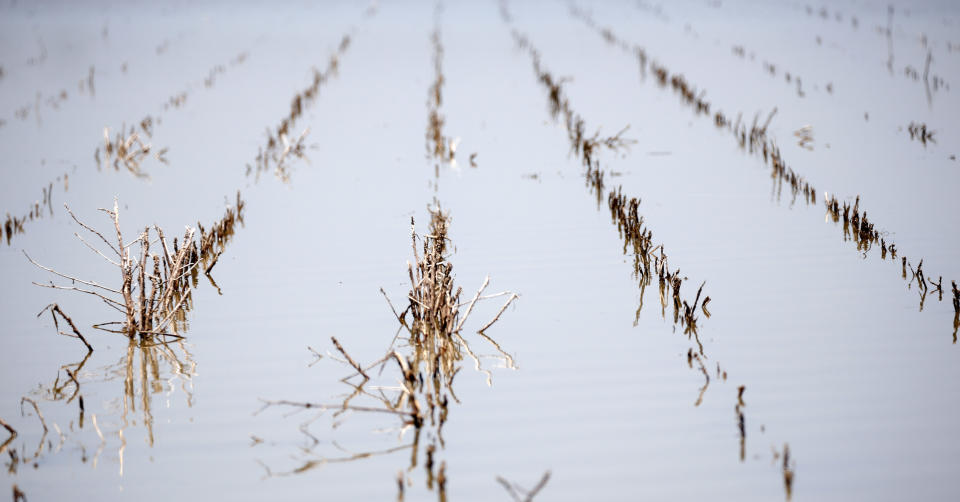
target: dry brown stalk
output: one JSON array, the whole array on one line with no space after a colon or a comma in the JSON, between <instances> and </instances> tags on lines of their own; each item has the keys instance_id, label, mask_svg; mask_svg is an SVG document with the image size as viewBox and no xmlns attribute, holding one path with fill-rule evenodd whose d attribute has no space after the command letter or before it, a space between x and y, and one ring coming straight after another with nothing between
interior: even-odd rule
<instances>
[{"instance_id":1,"label":"dry brown stalk","mask_svg":"<svg viewBox=\"0 0 960 502\"><path fill-rule=\"evenodd\" d=\"M339 342L335 337L331 336L331 340L339 352L344 356L351 366L353 366L365 379L369 379L369 377L362 367L348 354Z\"/></svg>"},{"instance_id":2,"label":"dry brown stalk","mask_svg":"<svg viewBox=\"0 0 960 502\"><path fill-rule=\"evenodd\" d=\"M634 256L634 275L639 279L642 294L654 275L659 279L662 314L665 318L668 303L673 305L673 323L682 325L687 336L697 336L697 319L695 314L702 288L698 292L692 306L680 297L680 288L686 279L678 271L670 271L663 245L654 245L652 233L646 226L644 219L639 213L640 199L626 197L619 188L607 194L608 209L622 239L624 253L632 252ZM585 170L586 183L600 205L605 187L605 173L596 157L602 148L614 151L626 148L636 141L622 137L629 127L625 127L612 137L601 137L599 129L591 138L586 135L586 120L574 110L563 88L564 79L555 78L544 66L539 53L527 37L514 28L511 33L518 46L530 55L537 78L547 93L551 116L565 124L572 153L578 155ZM765 130L765 126L754 128L758 133ZM640 302L642 308L643 300L642 296Z\"/></svg>"},{"instance_id":3,"label":"dry brown stalk","mask_svg":"<svg viewBox=\"0 0 960 502\"><path fill-rule=\"evenodd\" d=\"M27 502L27 499L23 491L14 483L12 487L13 497L13 502Z\"/></svg>"},{"instance_id":4,"label":"dry brown stalk","mask_svg":"<svg viewBox=\"0 0 960 502\"><path fill-rule=\"evenodd\" d=\"M60 308L58 304L54 303L49 305L36 315L38 317L48 310L50 311L56 328L60 335L76 337L85 345L89 352L93 351L92 347L78 329L70 317L65 314ZM73 335L60 331L57 319L57 314L69 324L74 334Z\"/></svg>"},{"instance_id":5,"label":"dry brown stalk","mask_svg":"<svg viewBox=\"0 0 960 502\"><path fill-rule=\"evenodd\" d=\"M509 481L497 475L496 479L507 491L516 502L532 502L537 494L545 487L551 476L551 471L547 470L542 476L538 482L533 488L528 490L523 488L517 484Z\"/></svg>"},{"instance_id":6,"label":"dry brown stalk","mask_svg":"<svg viewBox=\"0 0 960 502\"><path fill-rule=\"evenodd\" d=\"M1 418L0 419L0 425L4 428L9 432L11 436L16 436L17 434L16 430L5 421Z\"/></svg>"},{"instance_id":7,"label":"dry brown stalk","mask_svg":"<svg viewBox=\"0 0 960 502\"><path fill-rule=\"evenodd\" d=\"M40 421L45 435L49 431L43 415L39 408L37 404L33 399L26 397L21 397L21 411L25 402L31 404L35 411Z\"/></svg>"},{"instance_id":8,"label":"dry brown stalk","mask_svg":"<svg viewBox=\"0 0 960 502\"><path fill-rule=\"evenodd\" d=\"M171 255L161 229L154 226L164 251L163 257L150 253L151 228L147 227L131 242L125 243L120 226L118 201L116 199L112 210L102 209L113 221L117 244L111 244L103 234L82 222L67 208L73 218L86 230L99 237L116 257L112 259L83 240L86 246L96 250L101 257L119 268L121 284L119 289L103 286L96 282L80 279L41 265L27 255L28 260L38 267L59 277L93 288L89 289L53 284L34 284L55 289L72 290L94 295L124 314L123 333L130 337L139 333L148 334L163 334L170 322L176 319L184 320L184 306L189 304L191 286L190 274L195 274L200 259L192 227L184 232L182 247L178 247L174 239L174 251ZM139 243L140 247L140 257L134 257L130 248ZM152 272L148 266L151 260L153 264ZM54 311L63 315L58 306Z\"/></svg>"},{"instance_id":9,"label":"dry brown stalk","mask_svg":"<svg viewBox=\"0 0 960 502\"><path fill-rule=\"evenodd\" d=\"M786 497L789 502L792 496L792 484L794 476L794 468L790 458L789 444L784 444L783 458L782 471L783 469L784 484L786 493Z\"/></svg>"},{"instance_id":10,"label":"dry brown stalk","mask_svg":"<svg viewBox=\"0 0 960 502\"><path fill-rule=\"evenodd\" d=\"M14 440L18 435L16 430L0 417L0 425L9 432L9 436L0 446L0 454L4 453L8 447Z\"/></svg>"},{"instance_id":11,"label":"dry brown stalk","mask_svg":"<svg viewBox=\"0 0 960 502\"><path fill-rule=\"evenodd\" d=\"M478 331L482 333L484 332L498 320L502 314L513 301L520 296L514 292L503 305L494 318L481 328Z\"/></svg>"},{"instance_id":12,"label":"dry brown stalk","mask_svg":"<svg viewBox=\"0 0 960 502\"><path fill-rule=\"evenodd\" d=\"M381 359L365 367L347 353L335 336L330 340L346 361L337 359L356 371L340 381L350 386L352 391L338 404L286 401L265 401L262 410L276 405L323 411L332 410L334 420L349 411L391 414L402 418L401 438L405 431L413 430L412 443L387 450L358 453L347 457L310 460L292 472L298 473L328 462L350 461L410 448L410 470L419 465L420 440L423 436L428 442L423 448L428 487L432 490L435 483L440 500L445 499L446 479L446 463L438 458L444 443L442 431L449 414L451 402L459 402L453 390L453 381L460 369L459 363L465 352L476 361L478 369L490 377L490 372L480 368L480 357L472 352L461 333L466 319L480 300L511 295L505 307L518 296L509 292L492 295L483 295L490 281L488 276L470 302L460 302L462 288L456 286L448 258L449 240L449 215L438 208L432 209L429 230L418 239L415 224L411 219L411 242L415 263L407 263L410 288L407 297L407 307L399 313L383 289L381 290L400 326L400 332L406 331L406 354L394 348L395 340ZM376 366L380 366L380 374L388 367L393 368L401 386L382 387L366 390ZM490 342L501 353L507 368L515 368L512 358L487 336L480 332L481 337ZM366 406L351 404L356 399L373 399L376 406ZM358 373L365 378L358 383L347 381ZM301 431L313 438L302 426ZM502 315L503 307L494 320Z\"/></svg>"},{"instance_id":13,"label":"dry brown stalk","mask_svg":"<svg viewBox=\"0 0 960 502\"><path fill-rule=\"evenodd\" d=\"M137 178L150 178L147 174L141 170L140 164L150 153L152 146L148 143L144 143L132 125L128 133L125 123L111 141L110 128L103 128L104 143L103 150L105 155L104 164L99 164L100 152L99 147L95 153L95 157L98 161L98 169L102 166L112 166L115 170L119 170L121 165Z\"/></svg>"}]
</instances>

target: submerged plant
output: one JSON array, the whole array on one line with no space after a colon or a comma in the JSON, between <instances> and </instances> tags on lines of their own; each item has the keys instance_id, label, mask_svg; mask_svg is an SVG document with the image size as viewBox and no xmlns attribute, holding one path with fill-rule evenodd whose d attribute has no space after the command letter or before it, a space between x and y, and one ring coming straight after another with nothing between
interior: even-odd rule
<instances>
[{"instance_id":1,"label":"submerged plant","mask_svg":"<svg viewBox=\"0 0 960 502\"><path fill-rule=\"evenodd\" d=\"M75 291L95 296L122 315L124 320L100 323L94 327L123 334L129 337L158 335L181 337L178 332L186 328L186 311L192 307L192 288L197 285L198 271L201 267L211 280L210 273L233 234L236 223L243 222L244 203L238 191L235 207L228 207L225 216L208 230L198 223L200 230L199 244L195 237L196 229L187 227L179 242L176 237L170 244L159 226L147 226L129 243L124 239L120 225L119 205L115 198L113 209L99 209L109 216L113 223L115 238L109 239L101 232L83 222L65 205L67 212L88 233L98 238L107 249L95 247L76 232L75 236L86 246L119 270L119 286L109 286L65 274L36 262L24 251L28 260L36 266L56 276L70 281L69 286L52 282L34 285L62 290ZM54 303L52 307L55 321L57 312L68 321L77 337L92 349L73 324ZM158 252L151 252L151 245L155 246Z\"/></svg>"},{"instance_id":2,"label":"submerged plant","mask_svg":"<svg viewBox=\"0 0 960 502\"><path fill-rule=\"evenodd\" d=\"M335 411L334 417L351 412L394 415L401 420L400 437L410 431L413 435L412 441L383 450L358 453L351 456L311 458L290 473L300 473L330 462L351 461L410 449L409 473L420 464L422 454L428 490L436 489L441 500L445 500L446 479L446 462L438 459L445 444L443 430L453 404L459 401L453 389L454 378L459 373L464 355L472 358L478 371L484 372L490 385L491 372L481 368L481 357L474 353L463 333L465 323L476 305L483 300L499 297L508 297L495 316L477 331L477 335L491 344L499 354L491 357L501 360L506 368L515 368L512 356L503 351L496 342L484 333L495 323L518 295L509 291L487 295L483 294L489 283L488 276L470 301L461 302L462 288L455 284L452 265L449 261L449 215L438 208L431 210L431 220L428 232L422 236L412 233L414 262L407 264L410 283L406 306L399 314L391 301L387 300L405 336L395 338L381 359L367 366L358 362L334 336L331 342L353 372L340 381L352 387L352 392L340 403L331 404L287 401L266 401L264 408L275 405ZM368 385L389 368L394 372L387 371L400 384L389 387ZM407 474L401 473L398 478L398 490L402 498ZM371 371L379 366L379 372Z\"/></svg>"},{"instance_id":3,"label":"submerged plant","mask_svg":"<svg viewBox=\"0 0 960 502\"><path fill-rule=\"evenodd\" d=\"M91 234L99 238L107 248L106 253L88 243L79 234L75 234L85 245L119 270L119 287L108 287L94 281L80 279L41 265L24 252L30 262L42 269L71 282L70 286L54 284L51 280L49 284L33 283L39 286L55 289L77 291L95 296L124 316L124 321L102 323L97 326L119 325L120 329L114 330L131 338L139 334L168 335L167 328L173 326L174 336L178 327L174 321L185 322L184 311L190 307L191 273L195 278L199 255L193 238L195 229L187 227L180 246L175 238L171 249L160 226L147 227L135 238L128 243L124 240L121 229L118 203L115 198L113 209L99 209L109 216L114 225L116 244L111 243L104 234L79 220L73 212L67 207L69 213L77 223ZM151 241L160 243L162 254L150 253ZM139 244L139 254L132 248Z\"/></svg>"}]
</instances>

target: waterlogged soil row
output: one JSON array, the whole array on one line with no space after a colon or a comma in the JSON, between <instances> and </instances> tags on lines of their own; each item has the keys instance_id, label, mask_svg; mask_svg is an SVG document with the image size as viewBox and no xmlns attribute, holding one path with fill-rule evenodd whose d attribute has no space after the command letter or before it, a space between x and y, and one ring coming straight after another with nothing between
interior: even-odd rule
<instances>
[{"instance_id":1,"label":"waterlogged soil row","mask_svg":"<svg viewBox=\"0 0 960 502\"><path fill-rule=\"evenodd\" d=\"M371 457L406 452L408 456L396 474L397 499L403 501L421 469L426 490L435 492L439 500L447 500L447 462L444 458L444 427L459 402L454 382L467 358L472 359L475 370L485 375L488 385L492 385L492 371L483 367L482 359L471 348L469 339L489 345L498 353L491 357L501 363L503 368L515 369L514 360L486 333L519 295L508 291L485 295L490 280L488 276L470 301L463 296L463 287L457 284L450 259L453 246L449 233L451 218L435 199L429 208L430 220L428 231L419 235L411 218L411 245L413 260L408 265L409 290L399 312L385 291L381 289L399 325L399 332L380 359L369 365L362 364L350 355L339 340L331 336L332 347L342 356L341 363L352 370L340 381L350 388L347 397L340 402L321 402L265 401L264 409L275 406L334 411L333 419L347 412L395 417L395 430L399 431L400 444L386 449L360 452L349 455L327 453L320 442L310 441L311 447L298 449L293 468L264 466L268 476L299 474L330 463L360 461ZM435 28L431 35L435 76L428 89L427 162L451 162L455 150L442 131L443 48L440 25L441 6L437 5ZM478 303L497 298L506 299L495 316L477 330L474 337L467 335L466 322ZM525 491L531 498L544 487L549 479L549 470L533 490ZM517 494L518 486L502 478L496 478L508 492ZM300 426L301 432L312 438L309 428L315 418ZM384 386L399 381L402 388Z\"/></svg>"},{"instance_id":2,"label":"waterlogged soil row","mask_svg":"<svg viewBox=\"0 0 960 502\"><path fill-rule=\"evenodd\" d=\"M805 178L787 164L776 142L767 135L767 129L776 112L776 108L768 115L762 126L758 122L760 116L755 116L749 130L742 120L742 113L738 114L736 121L732 122L726 114L704 97L706 93L703 88L690 83L680 72L673 72L661 63L653 63L652 58L641 45L632 45L608 28L599 27L585 11L573 7L570 14L601 36L611 45L632 55L643 72L651 71L659 88L672 90L680 99L681 103L694 111L696 115L712 119L717 128L728 131L741 149L751 155L762 159L765 165L771 168L770 174L778 191L786 184L795 200L801 200L808 205L815 205L817 201L817 190ZM896 259L899 249L889 238L889 233L878 230L878 225L867 218L866 211L860 209L860 197L856 195L854 204L843 203L843 237L845 241L853 239L857 251L866 256L873 250L878 249L881 259L886 259L889 251L890 259ZM908 259L901 254L901 260L904 270L910 265L911 275L901 274L910 284L916 281L920 296L920 309L922 310L928 291L937 293L938 302L943 300L943 278L932 274L918 275ZM957 333L960 328L960 295L954 281L950 281L953 286L951 291L955 315L953 321L953 343L957 342ZM835 195L825 194L825 202L828 217L836 223L840 221L841 204ZM917 133L924 134L927 128L918 126Z\"/></svg>"},{"instance_id":3,"label":"waterlogged soil row","mask_svg":"<svg viewBox=\"0 0 960 502\"><path fill-rule=\"evenodd\" d=\"M339 62L350 46L350 35L344 34L341 38L338 48L330 57L324 71L314 69L311 83L292 97L289 111L273 129L267 127L267 139L259 149L253 165L247 163L246 172L247 176L254 175L258 180L260 174L273 169L275 175L285 183L290 181L290 160L305 158L306 148L305 140L310 128L305 129L292 140L292 129L302 116L305 110L313 105L319 96L321 86L338 74Z\"/></svg>"},{"instance_id":4,"label":"waterlogged soil row","mask_svg":"<svg viewBox=\"0 0 960 502\"><path fill-rule=\"evenodd\" d=\"M708 318L710 314L705 305L711 300L705 296L701 305L702 283L691 303L680 296L680 288L687 279L681 275L679 269L671 272L663 244L654 244L652 234L639 212L640 198L625 196L619 187L608 192L607 199L612 218L624 243L624 254L633 254L634 276L638 278L641 298L637 313L637 321L643 306L643 296L646 286L651 284L653 277L657 278L662 316L666 317L668 306L672 308L672 319L696 345L688 350L687 357L688 368L702 373L705 384L700 388L694 406L699 406L711 382L711 374L705 363L707 357L697 331L697 306ZM587 185L600 203L604 187L604 172L595 156L603 148L615 151L628 145L630 141L621 137L626 128L613 137L601 138L598 133L591 137L586 136L585 120L573 110L562 86L564 81L553 76L543 65L539 53L527 36L514 27L507 3L501 1L501 17L511 29L511 33L518 47L530 56L537 79L547 93L550 112L554 120L562 120L568 135L573 153L579 156L584 167ZM746 460L746 424L744 394L746 387L742 385L738 387L738 401L735 407L736 424L739 437L739 454L741 463ZM782 460L782 473L785 491L788 498L793 494L794 463L789 454L789 445L785 444L782 451L774 451L775 460ZM726 382L727 373L716 363L716 378ZM756 125L753 135L759 135Z\"/></svg>"}]
</instances>

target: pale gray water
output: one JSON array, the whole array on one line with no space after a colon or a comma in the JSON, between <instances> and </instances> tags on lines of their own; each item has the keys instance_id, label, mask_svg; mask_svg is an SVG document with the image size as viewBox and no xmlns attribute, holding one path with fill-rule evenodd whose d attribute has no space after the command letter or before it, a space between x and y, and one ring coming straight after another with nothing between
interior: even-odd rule
<instances>
[{"instance_id":1,"label":"pale gray water","mask_svg":"<svg viewBox=\"0 0 960 502\"><path fill-rule=\"evenodd\" d=\"M432 3L381 2L374 17L352 2L313 4L6 4L0 7L0 142L4 156L0 211L24 215L50 181L68 172L69 190L54 182L52 208L1 247L0 417L20 432L1 457L8 470L0 491L7 497L15 483L30 499L81 498L395 499L397 471L406 471L408 501L437 497L427 486L423 452L411 472L409 450L279 476L305 462L403 446L396 417L374 413L319 419L308 428L317 444L299 430L316 413L261 407L261 398L338 402L353 389L338 381L352 370L326 356L316 363L307 346L337 355L329 338L336 335L354 358L369 363L382 357L398 329L380 287L399 305L409 288L410 216L424 233L434 198L451 214L454 274L468 298L489 274L491 291L512 290L522 295L487 333L516 360L517 369L492 369L493 386L464 358L436 462L445 461L449 500L510 500L497 475L531 487L547 469L553 474L537 500L672 498L784 499L783 465L773 454L790 443L794 500L950 500L960 459L960 388L949 281L959 279L960 175L957 116L960 69L959 11L950 3L894 6L892 72L888 70L887 3L850 2L828 7L828 20L819 16L821 5L726 2L664 3L658 16L632 2L580 4L598 23L699 87L730 117L778 112L769 128L789 165L818 188L816 206L771 193L770 169L648 75L642 79L635 58L606 42L558 2L511 2L513 26L527 35L554 76L572 78L563 87L590 132L614 133L629 123L634 146L598 157L612 185L642 200L639 213L685 277L684 299L705 280L712 316L698 321L711 383L695 407L705 377L686 361L692 341L661 316L656 284L647 289L639 322L633 326L640 290L604 201L598 211L561 125L551 121L546 94L494 3L447 2L442 13L444 134L460 138L455 168L424 157L428 88L434 79L430 37L435 17ZM21 250L48 266L115 285L118 273L71 236L78 229L61 205L102 229L110 224L97 210L119 195L125 233L156 222L175 235L183 226L216 221L239 188L247 204L244 222L213 271L222 296L201 276L184 344L170 344L180 367L164 361L147 381L151 418L145 421L139 350L133 351L134 408L124 416L127 339L89 328L117 316L97 300L30 285L50 278L26 261ZM290 112L290 100L325 66L345 33L352 41L330 80L291 131L309 130L307 159L294 162L289 184L265 173L258 182L245 174L266 136ZM920 295L900 277L901 265L872 250L864 257L824 215L823 191L860 205L912 263L945 282L943 302L929 292L920 313ZM151 157L142 163L149 180L97 167L93 157L107 127L135 124L148 114L163 117L148 142L168 149L166 166ZM77 404L45 394L63 365L81 361L86 349L34 315L54 300L73 318L96 349L79 374L86 411L80 430ZM951 86L931 93L903 73L905 65L924 69L923 33L933 57L931 70ZM474 331L496 313L501 300L491 300L471 316L465 336L476 353L496 354ZM51 430L33 466L42 430L30 407L21 415L21 396L36 400ZM905 129L914 120L936 129L934 145L912 141ZM735 404L744 384L745 457L742 462ZM801 148L793 132L810 124L814 149ZM783 70L802 76L805 98L784 80ZM163 110L164 102L187 90L185 106ZM95 94L77 86L94 65ZM62 89L69 94L56 110L44 101ZM203 81L217 64L225 67L210 88ZM375 384L397 385L388 370ZM764 60L778 65L775 78L763 69Z\"/></svg>"}]
</instances>

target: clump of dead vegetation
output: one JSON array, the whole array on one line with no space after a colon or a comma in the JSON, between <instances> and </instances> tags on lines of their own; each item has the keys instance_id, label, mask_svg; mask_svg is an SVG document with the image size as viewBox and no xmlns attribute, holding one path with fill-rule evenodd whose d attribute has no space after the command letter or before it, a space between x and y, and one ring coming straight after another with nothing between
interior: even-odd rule
<instances>
[{"instance_id":1,"label":"clump of dead vegetation","mask_svg":"<svg viewBox=\"0 0 960 502\"><path fill-rule=\"evenodd\" d=\"M632 252L634 260L634 274L640 281L641 297L636 316L637 321L643 306L643 292L656 276L660 288L661 312L665 318L668 305L672 306L674 324L680 324L688 336L696 336L697 324L697 310L705 306L709 299L705 297L703 306L699 305L703 284L699 289L693 302L682 299L680 290L687 278L681 275L680 270L671 270L663 244L654 245L653 236L639 212L640 199L623 195L621 187L607 193L607 203L613 222L617 227L623 242L624 253ZM605 189L605 173L596 157L602 148L615 152L628 147L636 141L623 137L629 126L623 128L613 136L605 137L600 135L599 129L592 135L586 135L586 120L574 111L563 88L565 80L554 76L543 66L540 55L526 36L514 29L512 35L518 47L526 51L530 55L538 81L547 92L550 115L565 125L572 153L578 157L584 167L586 184L597 200L598 206L602 203Z\"/></svg>"},{"instance_id":2,"label":"clump of dead vegetation","mask_svg":"<svg viewBox=\"0 0 960 502\"><path fill-rule=\"evenodd\" d=\"M881 250L881 256L884 260L889 252L895 260L897 251L896 246L892 243L888 246L887 241L869 220L866 211L860 212L860 197L857 196L852 206L846 202L841 203L833 196L826 194L825 201L828 217L836 223L842 219L844 240L853 240L856 244L858 251L868 252L873 246L878 245Z\"/></svg>"},{"instance_id":3,"label":"clump of dead vegetation","mask_svg":"<svg viewBox=\"0 0 960 502\"><path fill-rule=\"evenodd\" d=\"M465 356L473 359L476 369L486 374L487 382L491 384L491 372L482 368L481 359L492 357L502 362L504 367L515 368L513 358L485 333L519 295L508 291L494 294L484 294L489 283L489 276L469 301L461 301L462 288L457 286L450 261L449 216L439 208L432 209L428 232L419 237L411 220L413 261L407 264L410 287L404 309L398 313L391 300L386 299L399 324L400 332L381 359L366 367L356 360L334 336L331 340L343 363L353 370L343 381L353 390L341 403L331 404L285 401L265 401L264 408L278 405L335 412L334 417L353 412L391 414L401 419L400 436L412 431L413 439L407 444L381 451L359 453L348 457L310 459L291 473L299 473L329 462L353 461L379 454L387 454L406 449L410 450L408 473L418 466L422 455L428 490L436 488L441 499L445 498L446 462L437 459L444 445L443 428L449 417L453 403L458 402L453 383ZM465 324L477 305L482 301L499 297L507 298L495 315L477 331L476 335L489 343L498 352L497 356L480 356L473 351L464 334ZM400 387L393 396L383 391L397 387L374 387L378 392L367 389L369 384L390 368ZM406 474L401 473L397 484L402 496ZM355 400L365 400L373 404L355 404Z\"/></svg>"},{"instance_id":4,"label":"clump of dead vegetation","mask_svg":"<svg viewBox=\"0 0 960 502\"><path fill-rule=\"evenodd\" d=\"M138 178L149 178L148 174L141 170L141 164L150 154L152 147L150 143L144 143L133 125L127 131L125 123L112 139L109 128L104 128L103 160L101 163L101 150L99 146L96 150L94 156L99 169L103 167L112 167L119 172L122 167ZM148 118L141 122L141 126L148 135L152 132L152 122ZM155 158L159 161L166 163L165 154L168 149L164 148L155 153Z\"/></svg>"},{"instance_id":5,"label":"clump of dead vegetation","mask_svg":"<svg viewBox=\"0 0 960 502\"><path fill-rule=\"evenodd\" d=\"M235 207L228 207L226 215L208 230L201 228L199 243L194 228L187 227L179 241L176 237L170 243L159 226L147 226L129 242L124 238L121 230L119 204L115 199L113 209L101 209L112 221L115 238L109 239L102 232L83 222L66 206L68 213L100 246L94 246L79 234L74 234L84 245L119 270L119 286L107 286L95 281L81 279L39 264L24 252L28 260L36 266L62 279L68 280L70 284L44 283L35 285L61 290L74 291L95 296L122 315L124 320L99 323L96 328L123 334L130 338L149 336L170 336L181 339L181 332L186 329L186 314L192 307L192 288L197 287L198 271L202 268L211 281L210 272L233 233L236 223L242 223L244 203L238 191ZM54 304L51 311L55 317L58 312L72 326L75 335L91 348L70 319Z\"/></svg>"},{"instance_id":6,"label":"clump of dead vegetation","mask_svg":"<svg viewBox=\"0 0 960 502\"><path fill-rule=\"evenodd\" d=\"M445 120L441 112L442 102L442 89L445 82L443 71L443 57L444 51L439 27L436 27L431 35L431 43L433 51L434 79L429 88L427 104L428 108L428 115L426 137L427 143L426 147L428 155L436 159L448 162L452 162L455 158L457 143L456 139L451 139L444 135L443 129Z\"/></svg>"},{"instance_id":7,"label":"clump of dead vegetation","mask_svg":"<svg viewBox=\"0 0 960 502\"><path fill-rule=\"evenodd\" d=\"M62 180L64 192L68 191L69 185L69 174L65 172L53 181L49 182L47 186L43 187L41 191L41 199L35 201L29 207L27 213L22 216L17 216L7 213L6 218L0 226L0 239L5 238L9 246L14 235L22 234L26 232L25 224L44 217L45 215L52 216L53 212L52 204L54 187L55 184L59 185Z\"/></svg>"},{"instance_id":8,"label":"clump of dead vegetation","mask_svg":"<svg viewBox=\"0 0 960 502\"><path fill-rule=\"evenodd\" d=\"M936 143L934 137L935 131L928 129L925 123L910 122L907 129L911 139L919 141L926 147L928 142L931 143Z\"/></svg>"},{"instance_id":9,"label":"clump of dead vegetation","mask_svg":"<svg viewBox=\"0 0 960 502\"><path fill-rule=\"evenodd\" d=\"M130 242L126 242L122 235L118 202L115 200L113 209L99 209L109 216L113 223L116 236L114 245L102 233L83 222L67 207L72 218L91 235L97 237L107 247L105 252L91 245L79 235L75 234L84 244L119 270L120 287L110 287L62 273L37 263L24 252L30 262L58 277L69 280L71 285L45 284L33 283L41 286L56 289L76 291L95 296L124 316L124 321L103 323L99 326L119 326L115 331L133 337L139 334L157 335L176 334L177 326L174 321L183 321L185 309L189 308L191 283L190 276L196 269L198 258L193 239L195 229L187 228L179 246L175 238L171 248L159 226L147 227ZM159 241L162 254L150 253L151 243ZM167 327L172 327L175 333L167 333ZM139 254L133 250L139 244Z\"/></svg>"},{"instance_id":10,"label":"clump of dead vegetation","mask_svg":"<svg viewBox=\"0 0 960 502\"><path fill-rule=\"evenodd\" d=\"M324 71L314 69L311 83L292 98L289 112L273 130L266 129L267 139L265 145L260 147L253 165L247 164L247 175L255 174L258 179L261 173L274 169L276 176L286 183L290 178L289 161L293 159L304 159L306 147L305 140L310 128L304 130L295 140L291 141L292 134L291 130L306 109L313 104L319 95L320 87L331 78L338 74L339 60L350 46L350 37L344 34L336 51L331 56Z\"/></svg>"},{"instance_id":11,"label":"clump of dead vegetation","mask_svg":"<svg viewBox=\"0 0 960 502\"><path fill-rule=\"evenodd\" d=\"M759 124L759 113L755 116L751 125L743 121L741 113L734 121L721 111L715 109L706 97L706 91L690 83L682 74L670 72L663 64L651 61L645 49L637 45L632 46L625 40L618 36L609 28L599 28L586 11L573 7L571 14L602 36L607 42L635 55L644 76L648 65L659 87L672 89L681 99L682 103L692 108L696 114L712 118L716 127L728 130L741 148L747 150L750 154L761 156L765 164L769 165L772 170L771 176L777 183L786 184L791 188L794 197L801 195L808 204L816 203L816 190L809 182L787 165L775 140L768 135L768 127L777 109L772 110L763 125Z\"/></svg>"},{"instance_id":12,"label":"clump of dead vegetation","mask_svg":"<svg viewBox=\"0 0 960 502\"><path fill-rule=\"evenodd\" d=\"M847 202L841 202L834 196L825 194L826 218L836 223L842 222L844 241L852 240L858 249L865 257L872 248L879 248L881 259L886 260L889 254L890 259L895 261L898 256L898 249L895 243L886 239L890 236L880 232L868 218L867 212L860 209L860 196L856 197L852 205ZM937 280L924 274L923 268L922 258L915 269L906 256L901 255L901 277L908 282L908 288L916 285L919 296L920 308L922 312L928 293L937 294L937 301L943 301L944 286L942 276L937 276ZM954 299L955 318L960 315L960 305ZM954 344L957 339L957 323L954 322Z\"/></svg>"},{"instance_id":13,"label":"clump of dead vegetation","mask_svg":"<svg viewBox=\"0 0 960 502\"><path fill-rule=\"evenodd\" d=\"M624 196L621 186L607 193L607 206L623 242L623 253L633 255L633 273L639 283L640 299L633 325L638 323L643 306L646 289L655 279L658 283L662 317L667 318L667 308L671 307L673 324L683 327L684 333L697 345L687 351L687 365L703 374L705 383L699 390L694 406L700 406L711 381L705 362L707 357L697 331L699 311L709 318L711 314L707 307L711 299L703 294L705 283L700 285L692 302L683 298L681 288L688 278L670 267L664 245L654 243L653 235L639 211L640 198ZM589 139L583 134L585 120L574 112L563 90L563 79L554 78L542 65L538 53L525 35L514 29L511 34L519 47L530 53L539 82L546 89L551 115L557 120L562 119L566 125L572 152L578 155L584 167L587 186L600 202L604 188L605 173L595 155L601 147L616 151L629 145L631 141L623 138L624 128L617 135L601 140L598 133ZM727 372L722 370L717 362L717 378L727 379ZM639 59L645 61L645 54L642 49L637 51ZM509 24L509 13L502 18ZM745 446L741 440L741 451Z\"/></svg>"},{"instance_id":14,"label":"clump of dead vegetation","mask_svg":"<svg viewBox=\"0 0 960 502\"><path fill-rule=\"evenodd\" d=\"M142 178L150 177L141 169L141 164L149 157L152 150L151 144L143 141L141 134L147 137L152 138L155 127L162 122L161 114L157 115L146 115L139 122L139 133L136 126L131 126L128 131L125 123L111 140L109 127L104 129L104 144L102 148L103 161L101 158L101 148L97 147L94 154L98 169L111 166L118 171L122 166L136 176ZM182 90L169 96L162 105L163 112L184 107L190 94L189 90ZM209 70L208 75L204 79L204 86L209 89L213 87L217 76L224 74L229 66L220 63ZM242 52L228 62L230 67L236 66L243 63L248 57L248 52ZM156 160L164 164L168 163L165 156L169 149L165 147L156 151L153 155Z\"/></svg>"},{"instance_id":15,"label":"clump of dead vegetation","mask_svg":"<svg viewBox=\"0 0 960 502\"><path fill-rule=\"evenodd\" d=\"M689 83L682 74L673 73L661 64L652 61L649 65L658 86L665 88L669 87L681 97L681 101L692 108L696 114L712 117L716 127L729 130L740 147L762 158L765 164L771 166L771 175L778 194L783 185L789 186L795 201L799 195L807 204L817 204L816 191L813 186L787 164L776 142L768 135L768 128L778 109L773 108L761 126L758 113L748 128L740 113L733 122L721 111L717 110L711 113L712 106L705 98L706 92ZM854 240L857 250L865 254L874 246L880 247L881 258L885 259L889 252L895 260L898 251L893 242L889 243L876 226L859 207L859 195L852 207L847 203L842 203L827 194L827 217L837 224L842 216L844 240ZM573 7L571 14L596 31L607 41L622 48L630 46L608 28L600 28L585 11ZM917 282L920 298L921 311L930 285L942 301L942 278L935 283L929 278L925 281L914 273L910 282ZM933 131L928 130L926 125L913 122L908 128L912 138L921 141L925 146L928 141L933 141ZM643 47L633 46L641 67L646 66L648 57ZM906 280L907 261L904 257L903 275ZM559 92L551 91L551 101L557 101L555 97ZM594 180L602 181L602 177L594 173ZM801 147L808 143L801 137Z\"/></svg>"},{"instance_id":16,"label":"clump of dead vegetation","mask_svg":"<svg viewBox=\"0 0 960 502\"><path fill-rule=\"evenodd\" d=\"M204 273L209 276L212 270L234 235L237 223L243 226L245 203L239 190L236 195L235 204L228 206L223 217L207 229L200 222L196 223L200 233L198 250Z\"/></svg>"}]
</instances>

